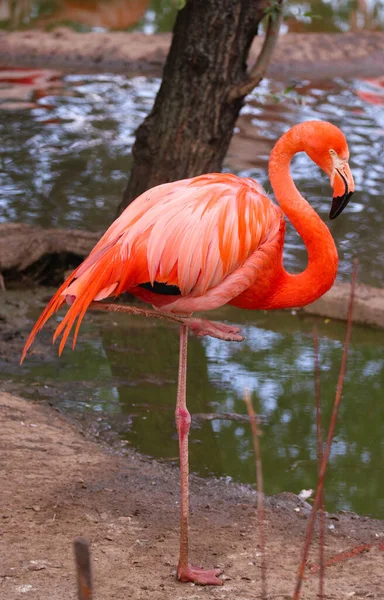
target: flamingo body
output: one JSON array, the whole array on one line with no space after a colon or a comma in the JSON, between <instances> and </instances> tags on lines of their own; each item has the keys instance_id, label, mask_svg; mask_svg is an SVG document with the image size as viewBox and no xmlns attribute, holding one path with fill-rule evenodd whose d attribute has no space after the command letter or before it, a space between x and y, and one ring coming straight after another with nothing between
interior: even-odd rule
<instances>
[{"instance_id":1,"label":"flamingo body","mask_svg":"<svg viewBox=\"0 0 384 600\"><path fill-rule=\"evenodd\" d=\"M237 296L255 282L273 257L273 247L280 247L284 220L282 211L268 199L262 188L251 179L242 179L234 175L214 173L158 186L141 195L129 206L109 229L76 274L76 278L61 294L80 298L87 289L87 299L98 300L125 292L130 292L158 307L171 312L186 313L217 308ZM154 288L155 282L170 286L169 294L153 293L147 284ZM173 295L171 286L178 289Z\"/></svg>"},{"instance_id":2,"label":"flamingo body","mask_svg":"<svg viewBox=\"0 0 384 600\"><path fill-rule=\"evenodd\" d=\"M334 194L329 218L337 217L346 206L354 189L354 183L348 164L349 150L342 132L330 123L310 121L295 126L281 137L272 151L269 166L270 180L280 207L270 200L260 185L251 179L228 174L213 173L157 186L138 197L109 228L87 258L67 279L53 297L34 326L23 350L22 360L38 332L53 313L66 302L70 304L67 313L55 331L54 340L61 334L60 353L76 320L73 346L82 320L90 304L127 291L156 307L155 315L171 316L181 322L179 372L176 412L176 424L179 436L181 482L181 501L180 554L177 575L180 580L204 584L220 585L219 571L192 567L188 560L188 435L191 421L186 402L187 329L192 327L199 335L211 335L227 340L241 341L238 328L188 317L191 312L213 309L228 303L247 309L272 309L305 305L319 297L331 287L336 276L338 261L336 246L326 225L295 187L289 171L290 162L294 154L304 151L329 175ZM303 239L308 253L308 265L301 274L288 274L283 265L283 250L286 216ZM136 312L132 307L124 307L125 312ZM103 305L112 310L116 305Z\"/></svg>"},{"instance_id":3,"label":"flamingo body","mask_svg":"<svg viewBox=\"0 0 384 600\"><path fill-rule=\"evenodd\" d=\"M67 301L71 306L55 333L54 340L63 332L59 350L60 354L75 321L74 345L83 316L91 302L129 292L161 310L181 314L213 309L228 303L247 309L268 309L301 306L314 301L330 288L336 276L338 260L336 247L328 228L297 190L289 173L289 163L296 152L305 151L329 175L335 196L330 218L338 215L346 205L354 188L353 179L348 166L348 147L342 131L328 122L310 121L295 126L280 138L272 151L269 168L271 181L281 208L270 200L261 186L250 178L241 178L231 174L213 173L157 186L144 193L131 203L106 232L87 258L68 278L53 297L35 325L24 348L22 360L38 332L52 314ZM287 273L283 267L283 250L285 227L284 214L290 219L305 243L309 255L308 268L297 276Z\"/></svg>"}]
</instances>

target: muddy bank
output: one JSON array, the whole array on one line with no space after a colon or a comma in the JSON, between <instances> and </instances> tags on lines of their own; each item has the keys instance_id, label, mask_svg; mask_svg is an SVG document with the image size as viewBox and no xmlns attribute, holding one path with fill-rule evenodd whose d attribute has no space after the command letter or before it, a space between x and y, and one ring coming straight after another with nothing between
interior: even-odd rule
<instances>
[{"instance_id":1,"label":"muddy bank","mask_svg":"<svg viewBox=\"0 0 384 600\"><path fill-rule=\"evenodd\" d=\"M76 33L66 28L59 28L52 32L32 31L0 33L0 61L3 65L10 66L56 68L66 71L85 71L152 74L160 75L170 44L171 34L158 34L149 36L139 33ZM336 77L375 77L383 74L384 44L384 32L350 32L341 34L328 34L322 33L300 34L292 33L280 37L268 71L268 75L280 79L301 78L320 79ZM260 51L263 39L259 37L253 41L250 56L250 63L254 62Z\"/></svg>"},{"instance_id":2,"label":"muddy bank","mask_svg":"<svg viewBox=\"0 0 384 600\"><path fill-rule=\"evenodd\" d=\"M256 493L249 487L192 477L191 555L194 562L222 566L225 571L225 583L222 588L208 589L177 583L173 577L178 548L178 470L146 459L132 452L119 456L94 443L55 410L25 401L9 394L0 393L0 407L2 423L0 442L3 468L0 474L1 495L0 598L12 600L27 592L30 599L50 598L54 600L75 597L75 583L72 552L72 540L79 535L87 537L92 543L96 595L105 599L129 597L133 600L145 600L150 595L157 600L214 598L251 600L258 596L259 572L259 553L255 509ZM382 594L382 574L384 523L351 514L343 514L327 518L326 559L365 544L365 551L341 555L327 570L327 598L380 598ZM270 598L287 598L292 592L308 514L308 506L289 493L267 499L268 577ZM304 584L303 597L313 599L317 597L317 577L313 572ZM311 563L317 563L316 547L310 558Z\"/></svg>"}]
</instances>

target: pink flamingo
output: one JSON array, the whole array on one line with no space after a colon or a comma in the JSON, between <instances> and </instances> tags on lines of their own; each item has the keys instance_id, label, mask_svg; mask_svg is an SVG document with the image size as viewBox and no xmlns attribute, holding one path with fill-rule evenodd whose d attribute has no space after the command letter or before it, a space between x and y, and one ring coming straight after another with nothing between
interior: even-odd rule
<instances>
[{"instance_id":1,"label":"pink flamingo","mask_svg":"<svg viewBox=\"0 0 384 600\"><path fill-rule=\"evenodd\" d=\"M90 304L127 291L154 306L156 311L141 311L144 315L169 318L180 322L180 352L176 415L176 424L179 437L181 493L180 553L177 574L179 580L220 586L219 569L206 570L190 566L188 559L188 516L189 512L188 463L188 440L190 417L186 403L187 338L189 327L199 334L237 341L242 339L239 328L190 317L192 312L214 309L227 303L247 309L278 309L303 306L316 300L332 286L337 272L338 258L334 241L326 225L297 190L290 174L290 161L296 153L303 151L329 176L333 191L330 219L337 217L347 205L354 188L354 181L348 164L349 152L345 137L338 128L328 122L308 121L293 127L281 137L272 150L269 165L269 176L280 208L269 199L261 186L251 179L228 174L214 173L156 186L137 198L110 227L83 263L70 275L51 300L36 323L25 345L22 360L37 334L51 315L67 301L70 306L64 318L55 331L54 340L63 333L59 349L60 354L76 319L74 346L81 321ZM284 270L283 251L286 215L305 242L308 254L308 266L302 273L293 275ZM132 307L118 308L127 312L141 312ZM116 305L101 305L110 310L116 310Z\"/></svg>"}]
</instances>

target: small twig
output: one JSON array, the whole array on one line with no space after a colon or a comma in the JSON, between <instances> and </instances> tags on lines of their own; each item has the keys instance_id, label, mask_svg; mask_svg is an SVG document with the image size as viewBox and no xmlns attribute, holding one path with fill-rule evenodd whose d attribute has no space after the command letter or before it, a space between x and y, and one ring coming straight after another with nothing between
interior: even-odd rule
<instances>
[{"instance_id":1,"label":"small twig","mask_svg":"<svg viewBox=\"0 0 384 600\"><path fill-rule=\"evenodd\" d=\"M316 408L316 422L317 444L317 450L319 475L320 477L320 472L323 454L322 428L321 409L320 369L319 354L319 340L317 328L314 328L313 333L314 355L314 370L315 386ZM320 501L319 516L319 563L320 567L319 574L319 599L324 600L324 584L325 578L324 555L325 533L324 504L324 490L322 490Z\"/></svg>"},{"instance_id":2,"label":"small twig","mask_svg":"<svg viewBox=\"0 0 384 600\"><path fill-rule=\"evenodd\" d=\"M91 565L89 545L85 539L77 538L74 543L75 559L77 575L78 591L78 600L92 600L93 596L93 592L91 570Z\"/></svg>"},{"instance_id":3,"label":"small twig","mask_svg":"<svg viewBox=\"0 0 384 600\"><path fill-rule=\"evenodd\" d=\"M324 453L321 465L314 503L309 519L308 524L307 533L304 545L303 553L296 584L293 600L299 600L301 587L305 569L309 548L312 539L316 514L320 504L324 486L324 479L331 448L338 412L341 400L346 369L347 360L352 328L352 318L356 284L358 262L356 258L353 263L353 267L350 298L348 310L348 317L346 330L346 334L337 386L333 410Z\"/></svg>"},{"instance_id":4,"label":"small twig","mask_svg":"<svg viewBox=\"0 0 384 600\"><path fill-rule=\"evenodd\" d=\"M228 96L228 101L231 102L239 98L245 97L248 94L258 85L265 74L271 60L272 54L277 42L283 17L283 0L276 0L272 13L268 15L267 29L263 45L259 55L255 63L249 72L247 80L241 84L234 87L230 92Z\"/></svg>"},{"instance_id":5,"label":"small twig","mask_svg":"<svg viewBox=\"0 0 384 600\"><path fill-rule=\"evenodd\" d=\"M359 555L372 549L376 545L372 543L367 544L361 544L349 550L342 552L331 557L325 562L325 567L330 567L334 565ZM320 569L320 565L309 565L309 573L312 574L318 572Z\"/></svg>"},{"instance_id":6,"label":"small twig","mask_svg":"<svg viewBox=\"0 0 384 600\"><path fill-rule=\"evenodd\" d=\"M261 556L261 596L262 600L267 600L266 560L265 549L265 538L264 515L264 498L263 483L262 466L261 453L259 439L261 433L258 426L258 418L253 409L251 397L248 389L245 389L244 398L249 416L251 427L255 458L257 486L257 501L258 517L259 533Z\"/></svg>"},{"instance_id":7,"label":"small twig","mask_svg":"<svg viewBox=\"0 0 384 600\"><path fill-rule=\"evenodd\" d=\"M200 422L201 421L206 421L225 420L243 423L249 423L250 421L249 416L245 414L229 413L225 412L223 413L197 413L193 414L192 419L194 421Z\"/></svg>"}]
</instances>

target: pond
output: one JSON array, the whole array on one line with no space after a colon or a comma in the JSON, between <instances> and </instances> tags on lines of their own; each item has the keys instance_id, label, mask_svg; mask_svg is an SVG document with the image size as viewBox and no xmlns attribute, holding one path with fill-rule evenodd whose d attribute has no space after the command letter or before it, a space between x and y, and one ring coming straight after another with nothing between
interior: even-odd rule
<instances>
[{"instance_id":1,"label":"pond","mask_svg":"<svg viewBox=\"0 0 384 600\"><path fill-rule=\"evenodd\" d=\"M81 74L62 75L48 70L25 76L21 73L12 84L4 73L0 90L0 221L21 221L46 227L66 227L102 230L112 221L129 173L134 131L150 109L160 82L155 78ZM249 429L246 419L221 418L227 414L244 415L243 389L248 386L263 423L262 450L266 492L270 494L286 490L296 493L316 486L316 450L312 334L313 320L286 313L247 313L227 307L212 316L243 325L247 339L243 344L227 344L215 340L190 338L188 392L190 411L195 414L191 438L191 469L198 474L222 476L253 484L255 477ZM175 327L106 315L104 326L95 326L91 318L85 322L76 351L66 350L59 361L54 350L44 363L31 356L19 371L3 369L0 379L13 379L24 396L55 401L67 410L84 413L98 421L101 430L113 429L139 451L162 460L176 460L177 446L173 415L176 392L178 333ZM329 119L343 129L351 149L351 164L357 190L347 210L335 222L328 222L340 252L340 279L349 280L353 256L360 260L359 281L382 287L384 265L382 191L384 184L383 148L384 105L371 100L381 91L377 83L364 81L297 82L293 91L286 93L286 83L265 80L243 107L224 169L255 178L269 189L266 173L269 153L276 138L292 124L309 119ZM345 390L326 487L327 509L347 509L384 518L384 425L382 395L384 380L384 332L355 327ZM329 421L342 349L345 325L320 321L321 380L325 423ZM329 211L331 190L325 176L301 154L292 166L296 184L325 220ZM293 271L305 268L306 254L295 232L288 228L285 250L285 267ZM316 6L333 10L348 3L321 3ZM207 414L217 417L207 421Z\"/></svg>"},{"instance_id":2,"label":"pond","mask_svg":"<svg viewBox=\"0 0 384 600\"><path fill-rule=\"evenodd\" d=\"M11 84L6 70L0 106L0 131L2 143L0 149L0 221L20 221L46 227L72 227L103 231L113 219L128 177L135 130L152 106L160 81L141 77L128 78L120 75L67 75L62 77L50 71L20 72L20 79ZM346 211L335 221L329 222L327 217L330 207L331 189L325 175L304 155L297 155L293 168L293 175L299 188L329 225L338 245L340 256L340 278L349 279L353 255L360 260L360 282L379 286L383 284L384 249L379 239L383 231L384 215L382 208L384 120L384 105L370 104L360 96L373 85L362 81L346 82L341 80L320 84L299 81L292 92L285 94L286 84L265 80L249 98L238 121L236 132L227 157L225 168L241 175L254 177L269 191L267 176L268 157L276 139L294 123L310 119L327 119L341 127L347 138L351 151L351 165L356 185L356 191ZM303 269L306 263L306 254L295 232L288 228L285 263L289 269Z\"/></svg>"},{"instance_id":3,"label":"pond","mask_svg":"<svg viewBox=\"0 0 384 600\"><path fill-rule=\"evenodd\" d=\"M315 322L320 338L321 387L323 424L328 427L337 381L346 326L285 313L246 313L226 306L213 314L213 318L241 324L247 340L240 344L191 337L189 343L187 395L192 417L190 460L192 471L202 476L228 477L235 481L255 484L255 468L243 390L250 389L255 409L262 418L261 450L266 494L273 494L288 490L294 493L315 488L317 472L314 379L314 357L312 331ZM177 464L178 444L174 421L178 356L178 328L122 315L106 315L96 323L94 314L85 319L75 352L67 348L59 359L53 349L45 357L29 355L21 370L7 362L0 364L0 379L7 389L28 398L52 403L73 415L82 415L100 437L110 441L117 435L135 449L157 459ZM384 332L355 326L353 334L343 398L326 483L326 508L332 511L342 509L384 518L384 427L382 393L384 382ZM40 338L48 349L51 344L51 335L44 330Z\"/></svg>"}]
</instances>

